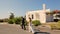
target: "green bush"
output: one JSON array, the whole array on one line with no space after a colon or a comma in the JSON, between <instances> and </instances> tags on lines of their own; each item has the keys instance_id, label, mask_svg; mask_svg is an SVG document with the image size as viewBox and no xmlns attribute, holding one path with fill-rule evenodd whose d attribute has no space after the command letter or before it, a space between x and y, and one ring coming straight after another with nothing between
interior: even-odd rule
<instances>
[{"instance_id":1,"label":"green bush","mask_svg":"<svg viewBox=\"0 0 60 34\"><path fill-rule=\"evenodd\" d=\"M41 25L41 24L39 20L35 20L31 22L34 24L32 25L36 26Z\"/></svg>"},{"instance_id":2,"label":"green bush","mask_svg":"<svg viewBox=\"0 0 60 34\"><path fill-rule=\"evenodd\" d=\"M9 19L8 22L10 24L16 23L14 24L20 24L21 26L22 18L20 17L16 17L12 19ZM28 22L25 20L25 24L26 26Z\"/></svg>"},{"instance_id":3,"label":"green bush","mask_svg":"<svg viewBox=\"0 0 60 34\"><path fill-rule=\"evenodd\" d=\"M22 17L16 17L12 19L9 19L8 22L10 24L16 23L14 24L20 24L22 19L20 18Z\"/></svg>"},{"instance_id":4,"label":"green bush","mask_svg":"<svg viewBox=\"0 0 60 34\"><path fill-rule=\"evenodd\" d=\"M19 17L15 18L14 19L15 24L20 24L21 22L21 18Z\"/></svg>"},{"instance_id":5,"label":"green bush","mask_svg":"<svg viewBox=\"0 0 60 34\"><path fill-rule=\"evenodd\" d=\"M9 24L13 24L14 22L14 20L13 19L9 19L8 22Z\"/></svg>"},{"instance_id":6,"label":"green bush","mask_svg":"<svg viewBox=\"0 0 60 34\"><path fill-rule=\"evenodd\" d=\"M27 27L28 23L25 19L25 24Z\"/></svg>"}]
</instances>

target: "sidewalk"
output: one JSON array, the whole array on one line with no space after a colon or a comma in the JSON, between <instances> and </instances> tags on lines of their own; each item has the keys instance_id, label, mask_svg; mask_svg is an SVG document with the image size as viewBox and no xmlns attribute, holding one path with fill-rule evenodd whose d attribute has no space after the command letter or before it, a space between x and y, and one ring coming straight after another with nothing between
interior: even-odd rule
<instances>
[{"instance_id":1,"label":"sidewalk","mask_svg":"<svg viewBox=\"0 0 60 34\"><path fill-rule=\"evenodd\" d=\"M33 34L25 30L21 29L22 28L18 25L12 24L6 24L0 23L0 34Z\"/></svg>"}]
</instances>

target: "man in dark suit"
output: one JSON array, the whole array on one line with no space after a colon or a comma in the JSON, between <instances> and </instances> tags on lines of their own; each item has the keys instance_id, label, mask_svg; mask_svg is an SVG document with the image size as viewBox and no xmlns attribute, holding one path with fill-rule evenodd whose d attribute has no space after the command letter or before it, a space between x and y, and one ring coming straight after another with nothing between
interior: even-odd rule
<instances>
[{"instance_id":1,"label":"man in dark suit","mask_svg":"<svg viewBox=\"0 0 60 34\"><path fill-rule=\"evenodd\" d=\"M22 17L22 29L26 30L25 23L25 18Z\"/></svg>"}]
</instances>

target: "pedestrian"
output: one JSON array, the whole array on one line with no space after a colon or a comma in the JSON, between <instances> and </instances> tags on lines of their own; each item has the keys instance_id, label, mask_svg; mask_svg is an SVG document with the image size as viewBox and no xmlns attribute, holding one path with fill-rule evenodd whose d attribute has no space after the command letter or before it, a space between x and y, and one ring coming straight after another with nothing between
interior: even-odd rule
<instances>
[{"instance_id":1,"label":"pedestrian","mask_svg":"<svg viewBox=\"0 0 60 34\"><path fill-rule=\"evenodd\" d=\"M29 32L35 33L34 32L34 30L32 26L32 21L30 17L29 18Z\"/></svg>"},{"instance_id":2,"label":"pedestrian","mask_svg":"<svg viewBox=\"0 0 60 34\"><path fill-rule=\"evenodd\" d=\"M22 29L26 30L25 24L25 20L22 16Z\"/></svg>"}]
</instances>

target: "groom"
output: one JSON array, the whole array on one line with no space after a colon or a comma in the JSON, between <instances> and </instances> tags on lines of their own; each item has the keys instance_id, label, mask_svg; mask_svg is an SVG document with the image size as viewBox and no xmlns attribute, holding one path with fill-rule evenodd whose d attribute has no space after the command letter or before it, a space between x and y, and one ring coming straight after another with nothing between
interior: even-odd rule
<instances>
[{"instance_id":1,"label":"groom","mask_svg":"<svg viewBox=\"0 0 60 34\"><path fill-rule=\"evenodd\" d=\"M25 23L25 18L22 17L22 29L26 30Z\"/></svg>"}]
</instances>

